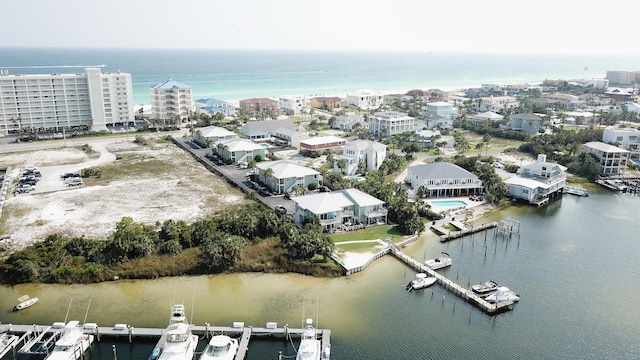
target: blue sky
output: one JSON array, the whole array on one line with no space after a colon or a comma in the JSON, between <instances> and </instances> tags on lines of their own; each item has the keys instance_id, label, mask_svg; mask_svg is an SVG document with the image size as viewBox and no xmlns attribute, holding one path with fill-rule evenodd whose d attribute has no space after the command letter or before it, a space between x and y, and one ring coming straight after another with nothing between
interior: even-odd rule
<instances>
[{"instance_id":1,"label":"blue sky","mask_svg":"<svg viewBox=\"0 0 640 360\"><path fill-rule=\"evenodd\" d=\"M640 8L640 2L627 0L608 2L557 0L515 1L511 0L463 0L455 1L431 0L379 1L363 0L59 0L3 0L0 46L105 47L253 49L374 50L581 53L602 52L616 54L639 54L640 50L625 34L634 28L632 17L627 25L614 19L624 19L624 14L635 14Z\"/></svg>"}]
</instances>

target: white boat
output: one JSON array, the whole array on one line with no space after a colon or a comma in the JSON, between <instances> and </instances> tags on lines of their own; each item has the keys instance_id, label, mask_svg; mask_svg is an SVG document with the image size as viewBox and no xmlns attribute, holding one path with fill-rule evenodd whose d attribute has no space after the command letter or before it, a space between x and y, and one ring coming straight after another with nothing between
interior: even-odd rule
<instances>
[{"instance_id":1,"label":"white boat","mask_svg":"<svg viewBox=\"0 0 640 360\"><path fill-rule=\"evenodd\" d=\"M301 342L297 353L296 360L320 360L321 356L321 341L317 339L316 335L316 331L312 324L314 323L312 319L306 319L306 325L303 331L302 336Z\"/></svg>"},{"instance_id":2,"label":"white boat","mask_svg":"<svg viewBox=\"0 0 640 360\"><path fill-rule=\"evenodd\" d=\"M432 285L436 282L436 278L434 277L428 277L427 274L423 273L419 273L417 274L416 275L416 279L413 280L408 283L406 287L407 291L417 290L422 289L428 287Z\"/></svg>"},{"instance_id":3,"label":"white boat","mask_svg":"<svg viewBox=\"0 0 640 360\"><path fill-rule=\"evenodd\" d=\"M186 320L184 304L172 305L169 325L166 330L166 341L151 355L150 359L167 360L192 360L198 343L198 336L192 334L190 326Z\"/></svg>"},{"instance_id":4,"label":"white boat","mask_svg":"<svg viewBox=\"0 0 640 360\"><path fill-rule=\"evenodd\" d=\"M499 284L493 281L490 280L482 284L474 285L472 287L472 292L481 297L485 297L495 292L500 286Z\"/></svg>"},{"instance_id":5,"label":"white boat","mask_svg":"<svg viewBox=\"0 0 640 360\"><path fill-rule=\"evenodd\" d=\"M78 325L79 321L71 321L63 328L61 338L55 342L55 346L50 354L44 360L75 360L83 358L84 354L94 340L94 335L84 334Z\"/></svg>"},{"instance_id":6,"label":"white boat","mask_svg":"<svg viewBox=\"0 0 640 360\"><path fill-rule=\"evenodd\" d=\"M17 311L25 309L35 304L39 300L37 297L31 298L27 295L23 295L18 299L19 303L19 304L15 305L13 309L11 310L16 311Z\"/></svg>"},{"instance_id":7,"label":"white boat","mask_svg":"<svg viewBox=\"0 0 640 360\"><path fill-rule=\"evenodd\" d=\"M238 340L225 335L217 335L212 337L199 359L200 360L233 360L237 352L239 346L238 344Z\"/></svg>"},{"instance_id":8,"label":"white boat","mask_svg":"<svg viewBox=\"0 0 640 360\"><path fill-rule=\"evenodd\" d=\"M16 346L19 339L19 337L18 336L5 333L1 333L3 334L0 334L0 358L3 358L10 350Z\"/></svg>"},{"instance_id":9,"label":"white boat","mask_svg":"<svg viewBox=\"0 0 640 360\"><path fill-rule=\"evenodd\" d=\"M425 265L430 268L430 269L435 270L450 266L452 265L452 260L449 255L449 254L445 252L441 252L439 256L437 258L431 259L425 261Z\"/></svg>"},{"instance_id":10,"label":"white boat","mask_svg":"<svg viewBox=\"0 0 640 360\"><path fill-rule=\"evenodd\" d=\"M512 291L508 288L500 285L496 291L489 295L485 299L486 301L492 303L497 303L505 301L517 302L519 299L519 295Z\"/></svg>"}]
</instances>

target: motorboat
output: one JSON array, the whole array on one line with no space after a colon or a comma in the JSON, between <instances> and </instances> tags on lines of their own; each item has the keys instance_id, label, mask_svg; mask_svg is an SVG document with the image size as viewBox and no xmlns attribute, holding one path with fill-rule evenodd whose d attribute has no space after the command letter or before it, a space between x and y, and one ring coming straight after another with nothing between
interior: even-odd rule
<instances>
[{"instance_id":1,"label":"motorboat","mask_svg":"<svg viewBox=\"0 0 640 360\"><path fill-rule=\"evenodd\" d=\"M79 322L74 320L69 322L62 330L62 334L59 340L56 341L53 349L49 355L44 360L75 360L84 358L84 354L93 342L95 336L88 334L84 334L82 330L79 326Z\"/></svg>"},{"instance_id":2,"label":"motorboat","mask_svg":"<svg viewBox=\"0 0 640 360\"><path fill-rule=\"evenodd\" d=\"M225 335L217 335L212 337L199 359L200 360L233 360L237 352L239 345L237 340Z\"/></svg>"},{"instance_id":3,"label":"motorboat","mask_svg":"<svg viewBox=\"0 0 640 360\"><path fill-rule=\"evenodd\" d=\"M495 292L500 286L499 284L493 281L490 280L482 284L474 285L473 285L471 289L474 294L483 298Z\"/></svg>"},{"instance_id":4,"label":"motorboat","mask_svg":"<svg viewBox=\"0 0 640 360\"><path fill-rule=\"evenodd\" d=\"M313 325L313 319L306 319L306 325L303 331L302 336L301 342L297 353L296 360L321 360L321 341L317 339L316 335L316 331Z\"/></svg>"},{"instance_id":5,"label":"motorboat","mask_svg":"<svg viewBox=\"0 0 640 360\"><path fill-rule=\"evenodd\" d=\"M184 305L178 304L172 306L170 316L169 325L166 330L166 341L159 346L152 354L150 360L192 360L198 343L198 336L193 334L186 318Z\"/></svg>"},{"instance_id":6,"label":"motorboat","mask_svg":"<svg viewBox=\"0 0 640 360\"><path fill-rule=\"evenodd\" d=\"M2 358L13 348L17 345L19 338L17 335L13 335L6 333L1 333L0 336L0 358Z\"/></svg>"},{"instance_id":7,"label":"motorboat","mask_svg":"<svg viewBox=\"0 0 640 360\"><path fill-rule=\"evenodd\" d=\"M519 295L509 289L508 287L501 286L495 291L489 295L485 299L486 301L492 303L497 303L505 301L516 302L519 300Z\"/></svg>"},{"instance_id":8,"label":"motorboat","mask_svg":"<svg viewBox=\"0 0 640 360\"><path fill-rule=\"evenodd\" d=\"M22 310L34 305L39 300L37 297L31 298L27 295L22 295L18 300L19 303L13 307L12 311L17 311Z\"/></svg>"},{"instance_id":9,"label":"motorboat","mask_svg":"<svg viewBox=\"0 0 640 360\"><path fill-rule=\"evenodd\" d=\"M445 252L441 252L439 256L433 259L426 260L425 263L426 266L433 270L435 270L450 266L452 265L452 260L449 255L449 254Z\"/></svg>"},{"instance_id":10,"label":"motorboat","mask_svg":"<svg viewBox=\"0 0 640 360\"><path fill-rule=\"evenodd\" d=\"M408 283L406 287L407 291L417 290L422 289L428 287L432 285L436 282L436 278L434 277L428 277L427 274L423 273L418 273L417 275L416 273L416 278Z\"/></svg>"}]
</instances>

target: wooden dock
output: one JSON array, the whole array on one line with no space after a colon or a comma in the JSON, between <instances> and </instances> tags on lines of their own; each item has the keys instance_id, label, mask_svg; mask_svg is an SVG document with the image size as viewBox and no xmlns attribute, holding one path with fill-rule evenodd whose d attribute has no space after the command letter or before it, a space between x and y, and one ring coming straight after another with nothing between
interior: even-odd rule
<instances>
[{"instance_id":1,"label":"wooden dock","mask_svg":"<svg viewBox=\"0 0 640 360\"><path fill-rule=\"evenodd\" d=\"M462 230L456 231L449 231L437 225L431 225L431 229L440 235L440 241L445 242L450 240L459 238L471 234L486 230L490 228L494 228L498 226L498 222L494 222L478 225L473 225L465 228L463 224L456 222L455 223L451 222L451 224L458 228Z\"/></svg>"},{"instance_id":2,"label":"wooden dock","mask_svg":"<svg viewBox=\"0 0 640 360\"><path fill-rule=\"evenodd\" d=\"M436 278L438 284L439 284L451 292L477 307L487 314L492 315L513 309L514 303L513 301L505 301L494 304L490 303L476 295L471 291L465 288L435 271L429 268L422 263L412 258L401 251L399 247L395 246L391 246L391 252L394 256L407 264L417 271L425 273Z\"/></svg>"},{"instance_id":3,"label":"wooden dock","mask_svg":"<svg viewBox=\"0 0 640 360\"><path fill-rule=\"evenodd\" d=\"M246 356L252 336L265 336L279 338L301 337L304 330L303 328L290 328L286 325L279 328L276 323L267 323L267 327L244 326L244 323L238 323L231 327L213 326L206 324L202 326L191 325L191 332L207 339L216 334L223 334L239 336L239 347L235 360L243 360ZM129 342L133 342L137 338L159 338L154 349L161 348L166 341L166 328L136 328L126 324L117 324L112 327L99 327L95 324L85 324L83 331L96 337L96 341L100 341L101 337L127 337ZM25 337L32 337L34 333L42 334L59 332L63 329L45 325L21 325L5 324L0 326L0 332L7 332L13 334L21 334ZM320 339L324 358L329 360L331 331L327 329L316 329L316 336Z\"/></svg>"}]
</instances>

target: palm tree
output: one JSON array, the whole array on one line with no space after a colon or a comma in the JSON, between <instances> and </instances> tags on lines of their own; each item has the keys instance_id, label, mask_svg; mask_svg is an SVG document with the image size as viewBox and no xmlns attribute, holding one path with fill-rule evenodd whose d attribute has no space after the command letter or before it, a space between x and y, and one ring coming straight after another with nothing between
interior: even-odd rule
<instances>
[{"instance_id":1,"label":"palm tree","mask_svg":"<svg viewBox=\"0 0 640 360\"><path fill-rule=\"evenodd\" d=\"M273 178L273 169L271 168L267 168L262 173L263 177L263 181L266 183L264 184L271 183L271 179Z\"/></svg>"}]
</instances>

